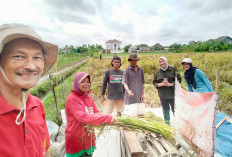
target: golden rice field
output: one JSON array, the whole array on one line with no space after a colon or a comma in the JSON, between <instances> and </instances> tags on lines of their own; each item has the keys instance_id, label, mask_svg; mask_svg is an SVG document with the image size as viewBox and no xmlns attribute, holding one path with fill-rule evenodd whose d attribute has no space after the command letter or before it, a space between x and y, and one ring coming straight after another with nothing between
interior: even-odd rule
<instances>
[{"instance_id":1,"label":"golden rice field","mask_svg":"<svg viewBox=\"0 0 232 157\"><path fill-rule=\"evenodd\" d=\"M215 89L216 70L220 68L220 85L219 92L220 98L219 105L219 109L232 115L232 53L225 52L225 53L168 53L163 54L167 58L170 65L176 67L180 73L182 77L182 82L181 84L183 88L186 88L186 84L184 78L184 70L182 69L181 62L183 58L191 58L193 61L193 66L195 66L202 70L207 76L210 80ZM159 68L158 59L162 54L154 54L137 54L141 61L138 61L138 65L144 70L146 84L145 85L145 103L151 106L155 107L160 105L157 91L152 82L154 74ZM97 98L100 94L100 93L105 70L111 67L111 59L104 59L102 60L91 58L88 63L88 66L83 70L91 75L92 86L91 87L92 95ZM127 61L129 54L127 55L121 55L122 60L122 64L121 69L123 70L130 65L128 61Z\"/></svg>"}]
</instances>

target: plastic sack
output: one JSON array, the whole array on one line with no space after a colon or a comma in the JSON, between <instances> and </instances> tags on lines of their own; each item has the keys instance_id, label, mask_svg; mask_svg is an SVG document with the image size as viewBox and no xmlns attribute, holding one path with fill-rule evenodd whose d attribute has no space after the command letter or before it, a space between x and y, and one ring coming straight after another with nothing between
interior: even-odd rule
<instances>
[{"instance_id":1,"label":"plastic sack","mask_svg":"<svg viewBox=\"0 0 232 157\"><path fill-rule=\"evenodd\" d=\"M143 103L133 103L135 104L125 105L125 108L123 114L125 114L132 117L139 116L143 116L145 113L145 104Z\"/></svg>"},{"instance_id":2,"label":"plastic sack","mask_svg":"<svg viewBox=\"0 0 232 157\"><path fill-rule=\"evenodd\" d=\"M199 157L212 157L214 154L214 145L216 126L216 117L218 98L219 98L218 93L214 92L204 93L192 92L188 92L181 88L180 84L176 80L175 91L175 102L176 106L175 115L176 128L178 132L189 146L194 150Z\"/></svg>"},{"instance_id":3,"label":"plastic sack","mask_svg":"<svg viewBox=\"0 0 232 157\"><path fill-rule=\"evenodd\" d=\"M140 116L144 116L145 112L145 104L143 103L137 103L137 115Z\"/></svg>"}]
</instances>

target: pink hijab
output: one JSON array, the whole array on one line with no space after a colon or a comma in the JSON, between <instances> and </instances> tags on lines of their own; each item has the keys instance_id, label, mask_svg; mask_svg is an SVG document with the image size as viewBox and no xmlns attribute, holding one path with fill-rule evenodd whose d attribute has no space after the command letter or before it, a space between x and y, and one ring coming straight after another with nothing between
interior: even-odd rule
<instances>
[{"instance_id":1,"label":"pink hijab","mask_svg":"<svg viewBox=\"0 0 232 157\"><path fill-rule=\"evenodd\" d=\"M74 78L73 85L73 90L86 97L88 94L88 92L83 93L80 89L80 87L79 89L81 81L87 77L88 77L90 81L90 75L84 72L80 72L76 74Z\"/></svg>"}]
</instances>

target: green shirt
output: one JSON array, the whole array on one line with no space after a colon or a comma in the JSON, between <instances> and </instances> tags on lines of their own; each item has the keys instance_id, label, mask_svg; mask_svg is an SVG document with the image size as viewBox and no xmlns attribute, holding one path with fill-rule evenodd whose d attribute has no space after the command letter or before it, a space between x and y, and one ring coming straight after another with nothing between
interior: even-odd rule
<instances>
[{"instance_id":1,"label":"green shirt","mask_svg":"<svg viewBox=\"0 0 232 157\"><path fill-rule=\"evenodd\" d=\"M171 67L173 66L168 66L167 70L162 72L164 73L164 77L163 74L162 75L161 70L158 70L154 76L153 83L156 88L157 88L159 97L165 99L174 99L174 94L175 88L174 86L170 87L158 87L158 83L164 82L163 81L165 77L167 78L169 83L175 83L175 77L177 76L178 81L181 82L181 78L179 74L176 69L177 68Z\"/></svg>"}]
</instances>

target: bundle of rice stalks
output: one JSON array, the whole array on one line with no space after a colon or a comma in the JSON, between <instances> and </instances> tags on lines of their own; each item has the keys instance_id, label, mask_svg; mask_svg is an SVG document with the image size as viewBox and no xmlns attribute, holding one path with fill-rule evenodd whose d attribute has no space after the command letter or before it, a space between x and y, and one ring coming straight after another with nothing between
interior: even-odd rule
<instances>
[{"instance_id":1,"label":"bundle of rice stalks","mask_svg":"<svg viewBox=\"0 0 232 157\"><path fill-rule=\"evenodd\" d=\"M175 135L175 130L168 125L164 123L164 121L158 118L153 114L151 113L147 113L144 118L132 117L121 117L117 118L118 122L116 122L115 127L113 126L107 127L109 126L108 124L104 124L99 126L92 126L88 125L87 127L94 128L98 128L99 130L98 136L100 136L103 132L104 130L115 129L124 128L122 129L129 130L135 132L148 132L157 135L162 136L172 142L173 141L174 141L173 135Z\"/></svg>"}]
</instances>

